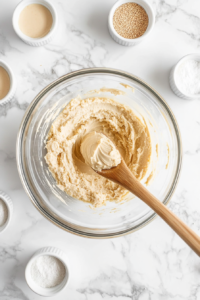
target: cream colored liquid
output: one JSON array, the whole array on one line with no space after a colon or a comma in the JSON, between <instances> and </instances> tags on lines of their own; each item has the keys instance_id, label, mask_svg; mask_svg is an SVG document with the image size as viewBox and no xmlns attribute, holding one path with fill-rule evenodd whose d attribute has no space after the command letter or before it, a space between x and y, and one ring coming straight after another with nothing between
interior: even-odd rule
<instances>
[{"instance_id":1,"label":"cream colored liquid","mask_svg":"<svg viewBox=\"0 0 200 300\"><path fill-rule=\"evenodd\" d=\"M4 98L8 93L10 89L10 78L7 72L4 68L0 66L0 100Z\"/></svg>"},{"instance_id":2,"label":"cream colored liquid","mask_svg":"<svg viewBox=\"0 0 200 300\"><path fill-rule=\"evenodd\" d=\"M23 9L19 17L19 27L22 32L26 35L32 38L41 38L48 34L51 28L53 21L53 20L52 16L49 10L44 6L40 4L30 4Z\"/></svg>"}]
</instances>

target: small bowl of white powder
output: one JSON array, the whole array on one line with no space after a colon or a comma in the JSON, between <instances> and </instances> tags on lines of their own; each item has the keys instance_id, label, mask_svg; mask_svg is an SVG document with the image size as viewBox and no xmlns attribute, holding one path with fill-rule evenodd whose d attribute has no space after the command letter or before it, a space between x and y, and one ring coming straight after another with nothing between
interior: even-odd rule
<instances>
[{"instance_id":1,"label":"small bowl of white powder","mask_svg":"<svg viewBox=\"0 0 200 300\"><path fill-rule=\"evenodd\" d=\"M66 254L58 248L51 247L47 247L39 250L35 253L29 261L26 267L25 274L26 281L29 287L36 293L42 296L53 296L65 288L69 280L69 269Z\"/></svg>"},{"instance_id":2,"label":"small bowl of white powder","mask_svg":"<svg viewBox=\"0 0 200 300\"><path fill-rule=\"evenodd\" d=\"M13 210L13 205L12 201L9 196L2 191L0 191L0 234L5 231L5 230L8 226L10 223Z\"/></svg>"},{"instance_id":3,"label":"small bowl of white powder","mask_svg":"<svg viewBox=\"0 0 200 300\"><path fill-rule=\"evenodd\" d=\"M170 73L170 75L169 80L172 91L179 97L185 99L191 100L196 99L200 99L200 55L198 54L189 54L182 58L173 68Z\"/></svg>"}]
</instances>

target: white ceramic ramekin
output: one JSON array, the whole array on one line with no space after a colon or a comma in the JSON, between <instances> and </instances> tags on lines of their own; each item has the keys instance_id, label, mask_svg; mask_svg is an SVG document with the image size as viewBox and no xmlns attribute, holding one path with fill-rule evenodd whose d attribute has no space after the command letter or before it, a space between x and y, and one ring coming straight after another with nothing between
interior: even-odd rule
<instances>
[{"instance_id":1,"label":"white ceramic ramekin","mask_svg":"<svg viewBox=\"0 0 200 300\"><path fill-rule=\"evenodd\" d=\"M173 67L170 73L169 80L170 86L172 90L178 97L188 100L200 99L200 93L199 95L195 95L185 94L185 93L181 91L176 82L177 72L178 69L181 64L188 60L195 60L200 62L200 55L198 54L190 54L183 57L183 58L179 60L177 64Z\"/></svg>"},{"instance_id":2,"label":"white ceramic ramekin","mask_svg":"<svg viewBox=\"0 0 200 300\"><path fill-rule=\"evenodd\" d=\"M57 248L53 247L44 247L46 248L42 248L35 252L35 253L31 258L28 263L25 270L25 278L28 285L34 292L42 296L50 297L55 295L65 288L69 281L69 263L67 257L67 255L61 250ZM62 282L58 285L54 287L50 288L45 288L41 287L36 283L33 280L31 276L31 266L34 261L37 257L41 256L43 255L47 255L55 257L61 261L65 267L66 271L65 277L64 278Z\"/></svg>"},{"instance_id":3,"label":"white ceramic ramekin","mask_svg":"<svg viewBox=\"0 0 200 300\"><path fill-rule=\"evenodd\" d=\"M0 100L0 106L10 101L13 97L15 93L16 89L16 82L14 74L10 66L4 61L0 59L0 66L4 68L7 72L9 76L10 80L10 89L8 93L4 98Z\"/></svg>"},{"instance_id":4,"label":"white ceramic ramekin","mask_svg":"<svg viewBox=\"0 0 200 300\"><path fill-rule=\"evenodd\" d=\"M138 44L144 40L149 35L153 28L155 22L155 18L153 10L149 3L143 0L118 0L111 9L109 14L108 21L108 26L109 32L111 36L115 41L121 45L126 46L133 46ZM127 39L119 35L114 28L113 23L113 17L115 12L117 8L123 4L128 3L129 3L132 2L138 4L143 7L148 15L149 21L147 29L145 33L141 36L137 38L133 39Z\"/></svg>"},{"instance_id":5,"label":"white ceramic ramekin","mask_svg":"<svg viewBox=\"0 0 200 300\"><path fill-rule=\"evenodd\" d=\"M31 46L42 46L50 42L53 38L57 28L58 19L56 10L52 2L45 0L22 0L17 6L13 14L13 20L12 18L13 27L17 35L26 43ZM32 38L22 33L22 31L20 30L18 22L21 11L27 6L31 4L36 4L40 4L48 8L52 15L53 21L53 23L49 33L45 36L41 38Z\"/></svg>"},{"instance_id":6,"label":"white ceramic ramekin","mask_svg":"<svg viewBox=\"0 0 200 300\"><path fill-rule=\"evenodd\" d=\"M6 205L7 207L8 213L8 217L6 222L1 226L0 227L0 234L6 230L6 229L9 225L11 221L13 210L13 205L12 201L8 195L2 191L0 191L0 199L2 199Z\"/></svg>"}]
</instances>

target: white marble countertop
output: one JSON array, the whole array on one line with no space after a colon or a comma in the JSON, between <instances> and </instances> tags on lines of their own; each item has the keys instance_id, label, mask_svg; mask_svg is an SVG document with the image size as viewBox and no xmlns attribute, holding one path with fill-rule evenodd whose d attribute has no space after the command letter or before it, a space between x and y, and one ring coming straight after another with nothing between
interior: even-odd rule
<instances>
[{"instance_id":1,"label":"white marble countertop","mask_svg":"<svg viewBox=\"0 0 200 300\"><path fill-rule=\"evenodd\" d=\"M159 218L141 230L127 236L109 240L94 240L78 237L61 230L45 219L34 207L22 187L17 170L15 156L16 137L21 120L28 105L41 89L60 76L71 71L83 68L105 66L124 70L132 73L143 79L155 88L166 100L172 109L179 123L183 144L183 164L181 177L178 186L169 206L175 213L200 234L200 101L187 101L177 98L170 89L168 79L170 69L183 55L200 51L200 0L150 0L156 12L156 25L149 39L135 47L129 48L118 45L110 38L107 28L107 19L108 13L115 0L54 0L59 14L59 30L53 41L45 47L33 48L23 43L16 35L12 27L12 13L19 0L6 1L2 0L0 11L0 57L10 64L14 71L17 81L17 92L12 102L0 108L0 189L9 194L14 204L14 213L12 222L6 232L0 235L0 300L15 299L43 299L31 291L25 282L24 271L27 261L36 250L44 246L53 245L65 250L71 263L71 280L67 288L53 299L77 299L98 300L102 299L167 300L200 300L200 260L178 236Z\"/></svg>"}]
</instances>

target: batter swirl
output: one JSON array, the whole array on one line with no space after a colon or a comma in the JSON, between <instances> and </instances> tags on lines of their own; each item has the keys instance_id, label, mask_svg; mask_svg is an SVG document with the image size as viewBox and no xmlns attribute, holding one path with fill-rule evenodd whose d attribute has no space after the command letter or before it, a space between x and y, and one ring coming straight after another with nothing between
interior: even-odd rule
<instances>
[{"instance_id":1,"label":"batter swirl","mask_svg":"<svg viewBox=\"0 0 200 300\"><path fill-rule=\"evenodd\" d=\"M129 192L120 186L102 177L92 170L86 163L81 153L80 148L82 141L87 134L91 132L99 132L105 134L116 146L132 173L140 180L144 177L148 169L150 162L152 149L149 131L145 121L140 120L138 117L130 108L111 99L94 97L95 98L88 98L83 100L78 98L73 99L65 108L52 125L49 132L46 146L47 152L45 158L51 172L57 182L58 187L74 198L88 202L94 205L95 207L104 205L108 201L115 201L119 202L125 198Z\"/></svg>"}]
</instances>

